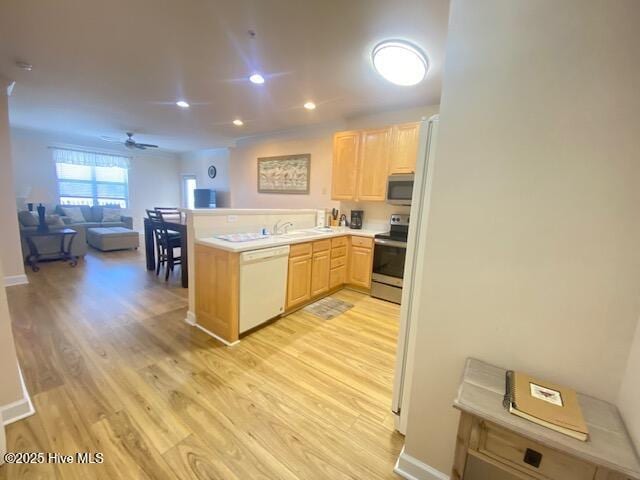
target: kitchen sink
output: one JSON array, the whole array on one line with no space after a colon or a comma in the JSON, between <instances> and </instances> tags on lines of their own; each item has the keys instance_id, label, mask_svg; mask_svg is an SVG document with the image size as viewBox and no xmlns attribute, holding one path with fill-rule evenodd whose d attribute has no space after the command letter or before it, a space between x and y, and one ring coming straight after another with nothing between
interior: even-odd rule
<instances>
[{"instance_id":1,"label":"kitchen sink","mask_svg":"<svg viewBox=\"0 0 640 480\"><path fill-rule=\"evenodd\" d=\"M284 234L278 235L279 237L286 238L301 238L313 236L317 236L319 232L305 231L293 231Z\"/></svg>"}]
</instances>

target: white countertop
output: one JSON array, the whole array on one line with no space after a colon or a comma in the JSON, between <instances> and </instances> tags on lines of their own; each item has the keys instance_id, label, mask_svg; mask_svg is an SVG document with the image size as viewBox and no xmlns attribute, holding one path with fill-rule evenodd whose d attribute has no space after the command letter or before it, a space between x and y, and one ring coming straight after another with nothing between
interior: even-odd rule
<instances>
[{"instance_id":1,"label":"white countertop","mask_svg":"<svg viewBox=\"0 0 640 480\"><path fill-rule=\"evenodd\" d=\"M292 215L309 214L316 215L318 209L262 209L240 208L202 208L194 209L180 208L179 210L185 213L193 215L221 216L228 215Z\"/></svg>"},{"instance_id":2,"label":"white countertop","mask_svg":"<svg viewBox=\"0 0 640 480\"><path fill-rule=\"evenodd\" d=\"M196 243L232 252L242 252L267 248L308 242L347 235L361 236L366 237L373 238L375 234L383 233L383 230L378 230L362 229L358 230L345 227L334 227L331 232L321 232L314 229L296 230L293 235L276 235L263 239L241 242L233 242L216 238L202 238L196 239ZM302 236L296 236L295 232L310 232Z\"/></svg>"}]
</instances>

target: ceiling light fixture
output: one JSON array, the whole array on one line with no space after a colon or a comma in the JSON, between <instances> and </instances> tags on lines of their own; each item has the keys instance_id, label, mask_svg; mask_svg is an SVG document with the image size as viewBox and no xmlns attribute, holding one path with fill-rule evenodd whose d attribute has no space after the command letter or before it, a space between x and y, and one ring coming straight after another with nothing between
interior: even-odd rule
<instances>
[{"instance_id":1,"label":"ceiling light fixture","mask_svg":"<svg viewBox=\"0 0 640 480\"><path fill-rule=\"evenodd\" d=\"M189 108L190 106L191 105L187 102L183 100L181 100L176 102L176 105L182 108Z\"/></svg>"},{"instance_id":2,"label":"ceiling light fixture","mask_svg":"<svg viewBox=\"0 0 640 480\"><path fill-rule=\"evenodd\" d=\"M316 105L314 102L310 101L309 101L304 104L304 108L308 110L314 110L316 109Z\"/></svg>"},{"instance_id":3,"label":"ceiling light fixture","mask_svg":"<svg viewBox=\"0 0 640 480\"><path fill-rule=\"evenodd\" d=\"M234 121L233 119L233 124L237 126L243 126L244 124L244 122L240 119L235 119Z\"/></svg>"},{"instance_id":4,"label":"ceiling light fixture","mask_svg":"<svg viewBox=\"0 0 640 480\"><path fill-rule=\"evenodd\" d=\"M17 61L16 64L17 67L23 70L28 71L32 71L33 67L32 65L26 62L22 61Z\"/></svg>"},{"instance_id":5,"label":"ceiling light fixture","mask_svg":"<svg viewBox=\"0 0 640 480\"><path fill-rule=\"evenodd\" d=\"M372 51L372 60L375 70L384 78L394 84L404 86L411 86L420 83L425 77L429 66L427 58L420 48L411 43L399 40L390 40L379 43Z\"/></svg>"},{"instance_id":6,"label":"ceiling light fixture","mask_svg":"<svg viewBox=\"0 0 640 480\"><path fill-rule=\"evenodd\" d=\"M265 82L265 80L263 76L259 73L253 73L249 78L250 81L255 84L264 84Z\"/></svg>"}]
</instances>

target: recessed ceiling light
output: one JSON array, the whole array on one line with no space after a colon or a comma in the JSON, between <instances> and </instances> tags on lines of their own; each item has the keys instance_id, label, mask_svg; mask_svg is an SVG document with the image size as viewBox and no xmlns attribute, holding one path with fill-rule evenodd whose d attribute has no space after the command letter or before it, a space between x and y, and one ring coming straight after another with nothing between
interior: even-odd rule
<instances>
[{"instance_id":1,"label":"recessed ceiling light","mask_svg":"<svg viewBox=\"0 0 640 480\"><path fill-rule=\"evenodd\" d=\"M176 102L176 105L182 108L189 108L190 106L191 105L187 102L183 100L181 100Z\"/></svg>"},{"instance_id":2,"label":"recessed ceiling light","mask_svg":"<svg viewBox=\"0 0 640 480\"><path fill-rule=\"evenodd\" d=\"M379 74L387 80L397 85L406 86L410 86L418 84L425 78L428 68L428 62L425 54L416 46L408 42L396 40L380 42L372 51L372 59L374 67Z\"/></svg>"},{"instance_id":3,"label":"recessed ceiling light","mask_svg":"<svg viewBox=\"0 0 640 480\"><path fill-rule=\"evenodd\" d=\"M261 74L257 73L253 73L249 78L250 81L255 84L263 84L265 83L265 79L264 78Z\"/></svg>"},{"instance_id":4,"label":"recessed ceiling light","mask_svg":"<svg viewBox=\"0 0 640 480\"><path fill-rule=\"evenodd\" d=\"M243 126L244 124L244 122L240 119L235 119L234 121L233 119L233 124L237 126Z\"/></svg>"},{"instance_id":5,"label":"recessed ceiling light","mask_svg":"<svg viewBox=\"0 0 640 480\"><path fill-rule=\"evenodd\" d=\"M304 108L308 110L314 110L316 109L316 105L314 102L310 101L304 104Z\"/></svg>"}]
</instances>

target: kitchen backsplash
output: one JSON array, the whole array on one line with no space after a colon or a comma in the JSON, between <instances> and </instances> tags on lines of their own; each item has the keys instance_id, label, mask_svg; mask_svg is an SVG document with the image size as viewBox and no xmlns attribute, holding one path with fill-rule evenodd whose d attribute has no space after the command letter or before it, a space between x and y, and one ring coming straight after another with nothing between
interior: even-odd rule
<instances>
[{"instance_id":1,"label":"kitchen backsplash","mask_svg":"<svg viewBox=\"0 0 640 480\"><path fill-rule=\"evenodd\" d=\"M392 205L381 202L362 202L340 201L340 214L345 213L349 220L351 210L364 210L364 228L369 229L378 229L383 230L388 228L390 216L395 213L409 214L410 210L410 206L404 206Z\"/></svg>"}]
</instances>

